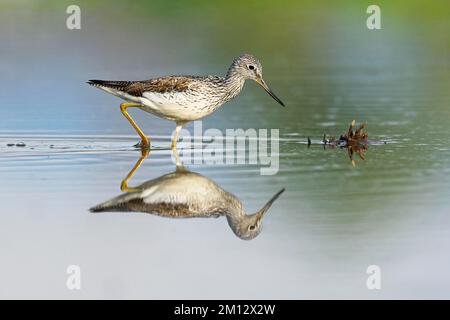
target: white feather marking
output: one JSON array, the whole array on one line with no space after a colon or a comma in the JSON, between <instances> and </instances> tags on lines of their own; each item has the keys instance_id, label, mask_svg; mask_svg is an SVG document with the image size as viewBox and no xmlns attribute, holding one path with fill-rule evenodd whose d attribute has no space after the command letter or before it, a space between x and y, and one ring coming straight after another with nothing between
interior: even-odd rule
<instances>
[{"instance_id":1,"label":"white feather marking","mask_svg":"<svg viewBox=\"0 0 450 320\"><path fill-rule=\"evenodd\" d=\"M105 87L103 86L97 85L96 87L104 91L114 95L123 99L127 101L139 103L141 103L141 98L134 96L131 95L122 91L112 88Z\"/></svg>"},{"instance_id":2,"label":"white feather marking","mask_svg":"<svg viewBox=\"0 0 450 320\"><path fill-rule=\"evenodd\" d=\"M212 103L205 99L198 99L191 95L188 95L184 92L168 92L164 93L152 92L144 92L141 102L144 106L141 109L167 119L177 121L177 120L190 121L202 118L212 112L207 107Z\"/></svg>"}]
</instances>

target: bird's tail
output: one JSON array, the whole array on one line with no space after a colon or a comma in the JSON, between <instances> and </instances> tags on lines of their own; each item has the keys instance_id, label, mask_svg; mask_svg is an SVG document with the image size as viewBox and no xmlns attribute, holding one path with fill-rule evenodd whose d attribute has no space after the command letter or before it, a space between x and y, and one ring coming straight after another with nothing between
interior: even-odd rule
<instances>
[{"instance_id":1,"label":"bird's tail","mask_svg":"<svg viewBox=\"0 0 450 320\"><path fill-rule=\"evenodd\" d=\"M89 80L87 83L95 87L104 88L109 88L121 91L131 84L133 82L129 81L119 81L101 80Z\"/></svg>"},{"instance_id":2,"label":"bird's tail","mask_svg":"<svg viewBox=\"0 0 450 320\"><path fill-rule=\"evenodd\" d=\"M111 207L106 206L102 204L98 204L100 205L97 205L93 207L89 208L89 211L93 213L106 212L111 211L110 209Z\"/></svg>"},{"instance_id":3,"label":"bird's tail","mask_svg":"<svg viewBox=\"0 0 450 320\"><path fill-rule=\"evenodd\" d=\"M109 204L106 202L107 203L103 203L90 208L89 211L93 213L106 212L122 211L126 211L125 207L120 203L113 203Z\"/></svg>"},{"instance_id":4,"label":"bird's tail","mask_svg":"<svg viewBox=\"0 0 450 320\"><path fill-rule=\"evenodd\" d=\"M129 211L129 210L126 205L126 202L138 197L138 194L129 193L125 193L123 194L118 196L114 198L99 204L89 209L89 211L94 213L103 212Z\"/></svg>"}]
</instances>

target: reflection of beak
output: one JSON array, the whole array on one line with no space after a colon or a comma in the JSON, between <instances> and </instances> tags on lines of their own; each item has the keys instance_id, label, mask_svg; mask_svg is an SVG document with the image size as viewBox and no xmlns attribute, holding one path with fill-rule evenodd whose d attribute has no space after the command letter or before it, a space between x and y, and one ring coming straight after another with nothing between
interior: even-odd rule
<instances>
[{"instance_id":1,"label":"reflection of beak","mask_svg":"<svg viewBox=\"0 0 450 320\"><path fill-rule=\"evenodd\" d=\"M273 92L268 86L262 78L257 78L256 81L261 87L263 87L266 92L275 100L281 105L284 107L285 105Z\"/></svg>"},{"instance_id":2,"label":"reflection of beak","mask_svg":"<svg viewBox=\"0 0 450 320\"><path fill-rule=\"evenodd\" d=\"M263 217L264 213L268 211L268 210L274 202L285 190L285 187L278 192L268 201L264 207L259 210L256 214L258 218L259 219L261 219Z\"/></svg>"}]
</instances>

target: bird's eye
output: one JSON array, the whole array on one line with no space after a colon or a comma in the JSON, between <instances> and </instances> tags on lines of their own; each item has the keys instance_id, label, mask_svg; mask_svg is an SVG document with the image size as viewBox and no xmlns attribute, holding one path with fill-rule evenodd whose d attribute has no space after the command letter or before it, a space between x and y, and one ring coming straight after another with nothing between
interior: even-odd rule
<instances>
[{"instance_id":1,"label":"bird's eye","mask_svg":"<svg viewBox=\"0 0 450 320\"><path fill-rule=\"evenodd\" d=\"M254 70L256 68L252 65L250 65L247 67L251 70Z\"/></svg>"},{"instance_id":2,"label":"bird's eye","mask_svg":"<svg viewBox=\"0 0 450 320\"><path fill-rule=\"evenodd\" d=\"M255 230L256 226L252 225L250 226L249 227L250 232L251 231Z\"/></svg>"}]
</instances>

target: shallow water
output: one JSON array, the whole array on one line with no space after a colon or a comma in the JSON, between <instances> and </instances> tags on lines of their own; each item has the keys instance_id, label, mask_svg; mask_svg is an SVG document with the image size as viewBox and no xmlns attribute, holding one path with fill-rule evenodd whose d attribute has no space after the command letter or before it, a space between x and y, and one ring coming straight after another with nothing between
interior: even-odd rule
<instances>
[{"instance_id":1,"label":"shallow water","mask_svg":"<svg viewBox=\"0 0 450 320\"><path fill-rule=\"evenodd\" d=\"M79 33L63 29L57 5L32 10L22 5L8 5L9 15L0 19L2 50L0 54L2 105L0 109L1 242L0 297L85 298L450 298L450 283L450 222L449 71L449 20L425 11L422 24L409 31L412 23L405 17L394 20L377 34L361 28L356 12L360 9L325 11L323 5L307 5L304 11L276 12L271 21L276 31L265 29L262 21L271 8L258 8L259 15L228 30L213 19L221 14L208 6L197 12L170 10L168 17L157 16L166 9L138 5L128 9L153 12L155 20L139 16L125 27L116 25L121 8L85 5L88 15ZM287 188L266 215L262 233L252 241L241 241L230 231L225 218L176 220L140 213L90 213L87 209L120 193L120 183L141 156L134 146L138 139L118 110L119 100L83 84L89 78L139 78L172 73L223 73L231 59L244 49L262 58L266 80L288 106L283 109L254 84L247 84L240 96L203 121L203 128L279 128L279 173L267 176L261 175L259 165L188 165L190 170L204 175L238 197L249 212L256 212L278 189ZM169 148L173 124L138 111L131 111L151 138L154 148L130 183L135 185L176 170ZM353 119L366 122L371 142L364 161L355 156L356 166L351 166L346 150L318 145L324 133L338 137ZM67 265L80 265L82 272L82 290L66 290ZM377 264L382 270L382 290L367 290L366 267ZM205 25L190 24L186 36L170 23L173 19L192 19L209 11ZM248 25L257 22L265 33L264 41ZM27 22L5 30L12 17ZM180 53L175 40L185 39L190 44ZM387 18L402 14L388 6ZM33 28L30 19L40 21L38 32ZM293 39L276 32L285 29ZM241 7L236 14L244 14L249 8ZM317 20L338 23L333 27ZM315 142L308 149L307 136ZM235 35L233 44L225 34ZM9 145L23 142L26 146ZM436 4L436 12L444 11Z\"/></svg>"}]
</instances>

